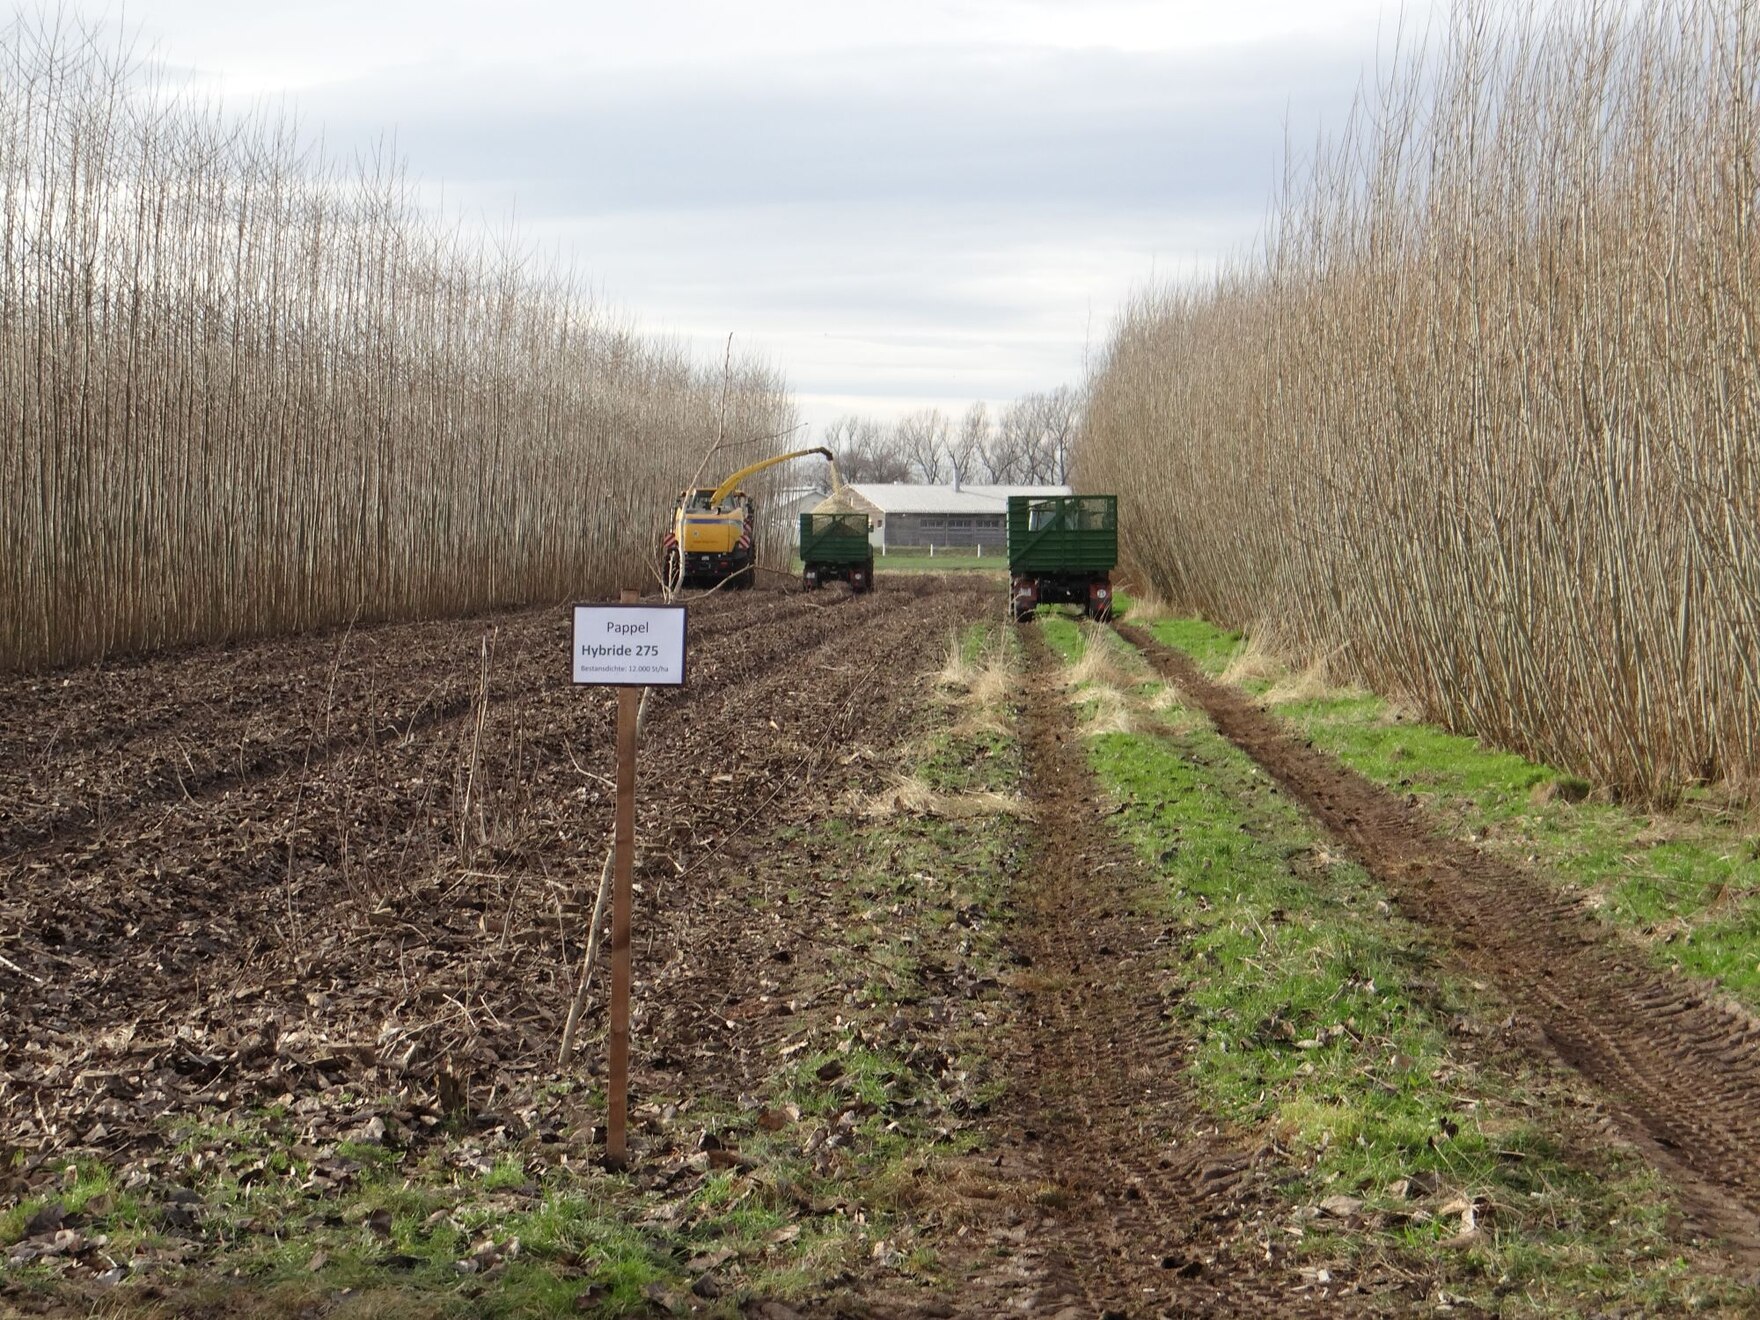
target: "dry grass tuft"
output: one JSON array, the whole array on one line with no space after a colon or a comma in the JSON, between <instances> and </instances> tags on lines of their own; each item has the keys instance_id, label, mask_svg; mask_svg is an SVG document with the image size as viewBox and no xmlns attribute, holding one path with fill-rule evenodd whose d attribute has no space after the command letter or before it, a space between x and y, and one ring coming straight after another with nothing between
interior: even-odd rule
<instances>
[{"instance_id":1,"label":"dry grass tuft","mask_svg":"<svg viewBox=\"0 0 1760 1320\"><path fill-rule=\"evenodd\" d=\"M1219 676L1219 682L1236 685L1253 681L1282 679L1287 677L1287 667L1261 639L1257 632L1249 632L1238 650Z\"/></svg>"},{"instance_id":2,"label":"dry grass tuft","mask_svg":"<svg viewBox=\"0 0 1760 1320\"><path fill-rule=\"evenodd\" d=\"M1138 733L1167 726L1160 714L1179 708L1178 695L1165 685L1149 697L1138 689L1155 678L1142 657L1108 628L1084 627L1085 648L1081 656L1064 666L1062 679L1067 699L1079 709L1079 733L1084 737Z\"/></svg>"},{"instance_id":3,"label":"dry grass tuft","mask_svg":"<svg viewBox=\"0 0 1760 1320\"><path fill-rule=\"evenodd\" d=\"M942 668L934 675L933 683L944 700L951 700L955 695L969 693L975 679L976 667L967 656L958 631L950 633L946 655Z\"/></svg>"},{"instance_id":4,"label":"dry grass tuft","mask_svg":"<svg viewBox=\"0 0 1760 1320\"><path fill-rule=\"evenodd\" d=\"M941 793L917 775L894 775L887 788L876 793L858 797L855 810L868 819L882 819L897 815L925 816L946 819L967 819L998 816L1028 817L1030 809L1025 800L1016 796L988 790L954 794Z\"/></svg>"},{"instance_id":5,"label":"dry grass tuft","mask_svg":"<svg viewBox=\"0 0 1760 1320\"><path fill-rule=\"evenodd\" d=\"M1271 706L1291 702L1309 701L1354 694L1360 690L1346 684L1337 684L1332 681L1330 661L1326 656L1319 656L1298 672L1285 672L1260 698L1261 704Z\"/></svg>"},{"instance_id":6,"label":"dry grass tuft","mask_svg":"<svg viewBox=\"0 0 1760 1320\"><path fill-rule=\"evenodd\" d=\"M1134 625L1145 626L1156 622L1184 617L1189 611L1181 611L1137 584L1116 583L1118 589L1130 592L1128 613L1121 617L1123 621Z\"/></svg>"},{"instance_id":7,"label":"dry grass tuft","mask_svg":"<svg viewBox=\"0 0 1760 1320\"><path fill-rule=\"evenodd\" d=\"M1044 1198L1055 1195L1056 1189L1041 1181L998 1170L992 1160L966 1157L936 1159L933 1177L913 1177L913 1204L924 1207L934 1207L939 1221L952 1228L993 1218L997 1204L1026 1208L1046 1203Z\"/></svg>"},{"instance_id":8,"label":"dry grass tuft","mask_svg":"<svg viewBox=\"0 0 1760 1320\"><path fill-rule=\"evenodd\" d=\"M1192 715L1192 711L1185 703L1178 689L1169 683L1164 685L1145 702L1146 709L1160 716L1173 715Z\"/></svg>"},{"instance_id":9,"label":"dry grass tuft","mask_svg":"<svg viewBox=\"0 0 1760 1320\"><path fill-rule=\"evenodd\" d=\"M1028 994L1065 994L1071 989L1071 976L1067 973L1034 966L1013 971L1003 978L1005 983L1015 990Z\"/></svg>"},{"instance_id":10,"label":"dry grass tuft","mask_svg":"<svg viewBox=\"0 0 1760 1320\"><path fill-rule=\"evenodd\" d=\"M1083 685L1104 686L1122 688L1145 681L1151 677L1145 663L1109 629L1084 625L1083 632L1085 644L1083 652L1074 662L1065 666L1063 676L1066 686L1073 690Z\"/></svg>"},{"instance_id":11,"label":"dry grass tuft","mask_svg":"<svg viewBox=\"0 0 1760 1320\"><path fill-rule=\"evenodd\" d=\"M1133 694L1112 686L1095 685L1070 694L1081 706L1079 732L1082 737L1096 737L1111 734L1133 734L1143 731L1144 725L1141 710L1143 703Z\"/></svg>"},{"instance_id":12,"label":"dry grass tuft","mask_svg":"<svg viewBox=\"0 0 1760 1320\"><path fill-rule=\"evenodd\" d=\"M1396 692L1383 695L1384 703L1379 719L1382 724L1416 723L1424 720L1423 713L1417 702L1408 694Z\"/></svg>"},{"instance_id":13,"label":"dry grass tuft","mask_svg":"<svg viewBox=\"0 0 1760 1320\"><path fill-rule=\"evenodd\" d=\"M1004 637L999 635L991 638L976 657L968 657L956 633L951 639L944 664L933 678L937 699L959 711L953 731L957 736L1005 735L1010 731L1009 702L1017 688L1016 663Z\"/></svg>"},{"instance_id":14,"label":"dry grass tuft","mask_svg":"<svg viewBox=\"0 0 1760 1320\"><path fill-rule=\"evenodd\" d=\"M1000 651L987 653L970 687L972 702L978 709L989 712L1004 712L1017 690L1018 684L1016 667L1011 657Z\"/></svg>"}]
</instances>

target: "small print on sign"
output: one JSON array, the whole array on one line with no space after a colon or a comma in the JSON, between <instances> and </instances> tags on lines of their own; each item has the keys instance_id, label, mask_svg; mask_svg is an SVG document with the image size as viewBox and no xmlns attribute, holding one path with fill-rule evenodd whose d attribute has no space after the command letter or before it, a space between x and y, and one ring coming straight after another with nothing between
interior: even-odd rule
<instances>
[{"instance_id":1,"label":"small print on sign","mask_svg":"<svg viewBox=\"0 0 1760 1320\"><path fill-rule=\"evenodd\" d=\"M685 680L686 607L682 605L659 606L609 604L573 606L573 681L578 684L656 686L682 686Z\"/></svg>"}]
</instances>

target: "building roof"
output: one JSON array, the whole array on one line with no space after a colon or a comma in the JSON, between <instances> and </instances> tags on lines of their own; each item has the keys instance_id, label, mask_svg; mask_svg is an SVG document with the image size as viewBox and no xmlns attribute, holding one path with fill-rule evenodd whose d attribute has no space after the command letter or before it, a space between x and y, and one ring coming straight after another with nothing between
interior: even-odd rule
<instances>
[{"instance_id":1,"label":"building roof","mask_svg":"<svg viewBox=\"0 0 1760 1320\"><path fill-rule=\"evenodd\" d=\"M779 497L767 501L763 507L769 515L791 521L801 513L811 511L826 498L824 492L815 490L796 490L785 492Z\"/></svg>"},{"instance_id":2,"label":"building roof","mask_svg":"<svg viewBox=\"0 0 1760 1320\"><path fill-rule=\"evenodd\" d=\"M847 483L845 488L883 513L904 514L1006 515L1008 497L1014 495L1047 496L1073 494L1070 486L962 485L957 489L944 485Z\"/></svg>"}]
</instances>

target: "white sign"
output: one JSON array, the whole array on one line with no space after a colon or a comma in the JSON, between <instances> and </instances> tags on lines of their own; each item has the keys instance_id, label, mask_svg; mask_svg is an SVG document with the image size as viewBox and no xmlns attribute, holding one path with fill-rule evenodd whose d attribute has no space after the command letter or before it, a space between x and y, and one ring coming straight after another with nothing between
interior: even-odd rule
<instances>
[{"instance_id":1,"label":"white sign","mask_svg":"<svg viewBox=\"0 0 1760 1320\"><path fill-rule=\"evenodd\" d=\"M681 686L685 683L686 613L685 605L577 604L573 610L572 673L575 684L650 686Z\"/></svg>"}]
</instances>

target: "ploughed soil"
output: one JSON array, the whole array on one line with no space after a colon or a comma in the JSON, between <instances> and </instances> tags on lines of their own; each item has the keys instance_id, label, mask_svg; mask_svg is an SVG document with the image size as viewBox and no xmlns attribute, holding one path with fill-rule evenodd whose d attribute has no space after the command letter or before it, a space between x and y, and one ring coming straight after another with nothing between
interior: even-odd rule
<instances>
[{"instance_id":1,"label":"ploughed soil","mask_svg":"<svg viewBox=\"0 0 1760 1320\"><path fill-rule=\"evenodd\" d=\"M604 1113L555 1083L589 1080L602 1064L603 996L595 992L578 1058L559 1069L557 1054L613 814L613 693L568 682L568 612L554 609L205 649L0 683L0 1108L0 1210L29 1195L54 1195L75 1155L106 1161L122 1188L174 1208L160 1224L182 1246L120 1261L90 1246L50 1256L71 1282L186 1277L211 1248L195 1187L241 1158L222 1132L193 1151L176 1139L179 1121L197 1114L220 1128L273 1109L316 1194L346 1191L362 1174L345 1143L369 1141L411 1158L465 1135L479 1176L504 1152L517 1153L531 1175L591 1161ZM895 764L953 631L994 605L984 588L924 576L860 597L842 591L720 593L691 605L689 686L652 694L639 773L633 1145L643 1180L688 1191L710 1136L646 1098L709 1094L733 1103L766 1075L807 996L789 993L835 950L831 886L808 890L784 915L757 906L776 830L813 824L853 791L878 788ZM809 842L791 862L809 876L820 865Z\"/></svg>"},{"instance_id":2,"label":"ploughed soil","mask_svg":"<svg viewBox=\"0 0 1760 1320\"><path fill-rule=\"evenodd\" d=\"M482 1095L518 1093L551 1067L610 827L614 696L569 684L566 611L552 610L205 650L0 684L0 992L0 1097L9 1141L26 1151L83 1147L116 1155L154 1146L161 1117L192 1105L300 1104L350 1085L357 1093L450 1069ZM645 895L683 928L650 925L637 954L652 974L660 948L741 963L692 908L730 857L781 820L809 818L818 799L880 775L873 758L917 703L917 674L935 664L949 630L981 606L974 594L931 584L874 596L743 593L700 602L691 620L691 686L652 696L638 817Z\"/></svg>"},{"instance_id":3,"label":"ploughed soil","mask_svg":"<svg viewBox=\"0 0 1760 1320\"><path fill-rule=\"evenodd\" d=\"M1439 835L1420 810L1306 744L1239 690L1210 681L1182 652L1161 645L1141 629L1120 625L1118 631L1147 654L1153 664L1353 853L1388 891L1406 915L1430 928L1466 969L1494 985L1528 1027L1531 1047L1575 1067L1603 1092L1616 1126L1669 1177L1692 1224L1752 1266L1760 1261L1760 1021L1661 970L1572 898L1463 842Z\"/></svg>"}]
</instances>

